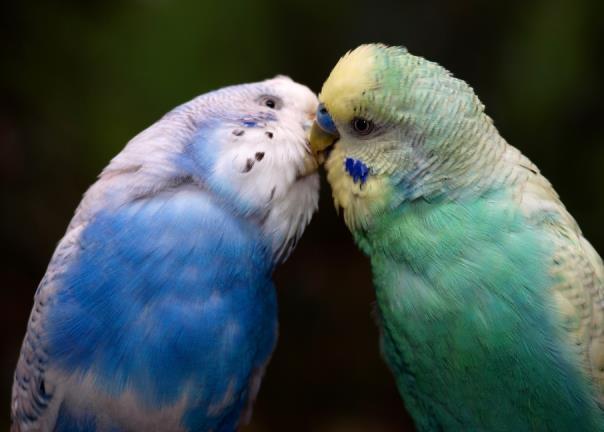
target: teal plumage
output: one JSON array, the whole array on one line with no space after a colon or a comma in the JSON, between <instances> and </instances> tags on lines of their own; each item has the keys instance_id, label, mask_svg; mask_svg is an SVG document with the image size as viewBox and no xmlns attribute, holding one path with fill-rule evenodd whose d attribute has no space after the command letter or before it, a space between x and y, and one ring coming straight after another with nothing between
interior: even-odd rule
<instances>
[{"instance_id":1,"label":"teal plumage","mask_svg":"<svg viewBox=\"0 0 604 432\"><path fill-rule=\"evenodd\" d=\"M335 140L324 123L334 122L338 137L325 164L336 204L340 209L359 246L371 259L384 355L419 431L529 431L604 430L604 272L601 258L589 244L547 180L528 159L502 139L471 88L439 66L399 49L367 44L351 52L339 62L324 85L320 98L323 117L318 115L311 142L318 153ZM364 166L369 174L364 181L355 176L354 166Z\"/></svg>"}]
</instances>

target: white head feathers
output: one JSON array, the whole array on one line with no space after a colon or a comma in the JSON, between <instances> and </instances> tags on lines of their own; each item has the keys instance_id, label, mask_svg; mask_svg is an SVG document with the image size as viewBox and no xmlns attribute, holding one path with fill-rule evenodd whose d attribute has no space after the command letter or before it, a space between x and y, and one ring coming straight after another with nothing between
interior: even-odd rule
<instances>
[{"instance_id":1,"label":"white head feathers","mask_svg":"<svg viewBox=\"0 0 604 432\"><path fill-rule=\"evenodd\" d=\"M211 194L241 216L253 219L268 238L273 250L274 260L278 262L287 258L317 208L319 181L315 163L310 154L307 134L318 103L316 97L308 88L282 76L261 82L228 87L200 96L172 110L156 123L133 138L102 172L98 181L90 188L77 211L69 229L86 223L101 208L120 205L186 183L196 184L202 192Z\"/></svg>"}]
</instances>

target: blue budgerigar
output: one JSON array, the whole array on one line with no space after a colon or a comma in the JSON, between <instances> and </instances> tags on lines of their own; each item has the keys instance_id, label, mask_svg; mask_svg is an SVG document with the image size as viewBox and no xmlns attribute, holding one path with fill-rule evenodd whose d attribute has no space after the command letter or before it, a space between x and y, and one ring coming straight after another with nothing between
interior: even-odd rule
<instances>
[{"instance_id":1,"label":"blue budgerigar","mask_svg":"<svg viewBox=\"0 0 604 432\"><path fill-rule=\"evenodd\" d=\"M274 267L289 256L317 207L319 183L315 160L311 157L306 136L318 102L314 94L307 88L283 76L262 82L228 87L198 97L166 114L163 118L131 140L103 171L98 181L88 190L58 247L39 286L15 374L12 401L12 431L233 431L246 419L277 338L277 309L275 289L271 277Z\"/></svg>"}]
</instances>

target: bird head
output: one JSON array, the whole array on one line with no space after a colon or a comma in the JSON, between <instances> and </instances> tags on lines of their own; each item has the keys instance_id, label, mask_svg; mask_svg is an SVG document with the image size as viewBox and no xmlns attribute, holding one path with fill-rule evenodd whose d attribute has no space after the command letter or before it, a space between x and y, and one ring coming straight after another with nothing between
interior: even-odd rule
<instances>
[{"instance_id":1,"label":"bird head","mask_svg":"<svg viewBox=\"0 0 604 432\"><path fill-rule=\"evenodd\" d=\"M320 103L311 134L311 147L319 159L324 159L336 206L343 209L345 221L351 229L367 227L375 216L401 204L419 198L428 199L458 186L458 179L469 166L467 162L480 146L481 133L493 129L491 120L483 113L483 106L466 83L453 77L449 72L437 64L409 54L405 48L371 44L358 47L341 58L323 85L319 98Z\"/></svg>"},{"instance_id":2,"label":"bird head","mask_svg":"<svg viewBox=\"0 0 604 432\"><path fill-rule=\"evenodd\" d=\"M318 166L310 150L308 136L318 101L314 93L306 87L282 75L262 82L226 87L200 96L172 110L156 123L139 134L112 160L88 195L97 197L101 194L118 205L122 202L146 197L189 183L238 215L256 223L271 241L276 261L281 261L287 257L317 208L319 181L317 171ZM84 214L93 208L86 203L100 200L87 200L81 208Z\"/></svg>"}]
</instances>

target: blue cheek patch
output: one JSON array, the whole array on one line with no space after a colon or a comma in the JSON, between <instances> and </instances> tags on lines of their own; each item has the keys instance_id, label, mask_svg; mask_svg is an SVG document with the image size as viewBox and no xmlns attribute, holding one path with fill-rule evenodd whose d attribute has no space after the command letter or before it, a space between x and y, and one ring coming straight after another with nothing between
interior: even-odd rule
<instances>
[{"instance_id":1,"label":"blue cheek patch","mask_svg":"<svg viewBox=\"0 0 604 432\"><path fill-rule=\"evenodd\" d=\"M362 162L358 160L350 158L346 158L345 163L345 168L348 173L353 179L354 183L360 180L361 186L365 184L370 173L370 169Z\"/></svg>"},{"instance_id":2,"label":"blue cheek patch","mask_svg":"<svg viewBox=\"0 0 604 432\"><path fill-rule=\"evenodd\" d=\"M337 129L333 120L331 116L325 107L324 104L320 104L317 110L316 121L320 128L324 131L328 133L333 135L337 135Z\"/></svg>"},{"instance_id":3,"label":"blue cheek patch","mask_svg":"<svg viewBox=\"0 0 604 432\"><path fill-rule=\"evenodd\" d=\"M247 116L241 119L240 120L241 125L247 128L261 127L265 127L267 122L273 122L278 120L276 116L272 113L263 112L260 112Z\"/></svg>"}]
</instances>

